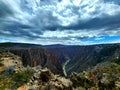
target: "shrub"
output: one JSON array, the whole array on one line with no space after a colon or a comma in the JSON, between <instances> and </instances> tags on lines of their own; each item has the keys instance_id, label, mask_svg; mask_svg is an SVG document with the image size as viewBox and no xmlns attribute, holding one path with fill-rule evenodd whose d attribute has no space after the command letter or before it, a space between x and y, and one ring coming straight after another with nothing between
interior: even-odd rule
<instances>
[{"instance_id":1,"label":"shrub","mask_svg":"<svg viewBox=\"0 0 120 90\"><path fill-rule=\"evenodd\" d=\"M21 71L17 73L16 73L12 76L12 80L13 84L12 87L17 88L23 85L28 82L29 82L30 78L31 80L31 76L32 76L30 72L26 71Z\"/></svg>"}]
</instances>

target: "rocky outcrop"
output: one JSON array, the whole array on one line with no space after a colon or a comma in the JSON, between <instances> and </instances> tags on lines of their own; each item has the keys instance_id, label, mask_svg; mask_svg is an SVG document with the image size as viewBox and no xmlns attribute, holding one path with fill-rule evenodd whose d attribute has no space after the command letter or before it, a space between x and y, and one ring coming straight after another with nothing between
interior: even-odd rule
<instances>
[{"instance_id":1,"label":"rocky outcrop","mask_svg":"<svg viewBox=\"0 0 120 90\"><path fill-rule=\"evenodd\" d=\"M22 58L13 54L9 52L2 52L4 53L0 53L0 65L1 63L0 68L1 72L4 71L2 72L8 73L8 74L13 72L17 72L21 70L22 70L23 66L22 62Z\"/></svg>"},{"instance_id":2,"label":"rocky outcrop","mask_svg":"<svg viewBox=\"0 0 120 90\"><path fill-rule=\"evenodd\" d=\"M120 70L119 65L116 65L116 63L114 68L111 67L114 66L114 63L109 63L109 65L104 67L105 68L104 72L101 66L100 65L99 69L97 65L95 68L88 71L84 71L84 72L77 74L79 73L72 73L69 78L67 78L57 75L54 74L48 69L47 68L38 70L36 69L34 69L34 73L35 72L32 78L28 84L26 85L30 88L28 89L40 90L38 89L43 90L97 90L95 89L102 90L119 90L119 74L118 67ZM112 76L110 70L112 69L116 71L112 72L113 75Z\"/></svg>"},{"instance_id":3,"label":"rocky outcrop","mask_svg":"<svg viewBox=\"0 0 120 90\"><path fill-rule=\"evenodd\" d=\"M45 68L46 69L42 69L38 70L34 69L34 73L35 72L31 80L29 80L31 81L27 83L27 87L30 89L39 90L72 90L72 82L70 80L60 76L56 75L53 74L49 69Z\"/></svg>"}]
</instances>

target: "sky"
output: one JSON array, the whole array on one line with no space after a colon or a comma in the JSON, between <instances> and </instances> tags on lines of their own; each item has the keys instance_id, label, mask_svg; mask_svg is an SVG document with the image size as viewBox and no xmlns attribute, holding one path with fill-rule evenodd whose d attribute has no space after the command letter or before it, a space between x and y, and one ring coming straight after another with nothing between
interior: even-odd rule
<instances>
[{"instance_id":1,"label":"sky","mask_svg":"<svg viewBox=\"0 0 120 90\"><path fill-rule=\"evenodd\" d=\"M41 44L45 45L52 44L56 44L75 45L89 45L93 44L112 43L120 43L120 0L0 0L0 42L17 42L26 43Z\"/></svg>"}]
</instances>

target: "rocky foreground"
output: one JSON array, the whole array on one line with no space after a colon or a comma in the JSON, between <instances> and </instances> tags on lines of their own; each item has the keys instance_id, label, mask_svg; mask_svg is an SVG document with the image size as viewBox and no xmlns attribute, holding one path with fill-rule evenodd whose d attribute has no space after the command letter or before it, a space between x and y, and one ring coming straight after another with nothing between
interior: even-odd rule
<instances>
[{"instance_id":1,"label":"rocky foreground","mask_svg":"<svg viewBox=\"0 0 120 90\"><path fill-rule=\"evenodd\" d=\"M19 57L9 52L3 52L5 53L0 53L0 90L120 90L120 65L116 63L111 62L107 62L99 64L93 68L89 69L78 74L76 73L72 73L69 77L59 76L61 75L56 75L50 71L46 66L46 68L42 68L40 65L33 67L29 67L31 66L24 67L22 63L22 58Z\"/></svg>"}]
</instances>

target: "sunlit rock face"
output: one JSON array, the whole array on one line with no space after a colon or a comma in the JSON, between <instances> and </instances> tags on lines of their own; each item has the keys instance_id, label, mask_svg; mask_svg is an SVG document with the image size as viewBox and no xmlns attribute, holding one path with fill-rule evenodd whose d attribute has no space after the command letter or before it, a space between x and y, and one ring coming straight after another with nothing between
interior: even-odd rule
<instances>
[{"instance_id":1,"label":"sunlit rock face","mask_svg":"<svg viewBox=\"0 0 120 90\"><path fill-rule=\"evenodd\" d=\"M10 69L11 71L12 72L19 72L17 71L22 70L23 67L22 58L13 54L9 52L2 52L4 53L0 53L0 71L2 71L8 73L9 73Z\"/></svg>"}]
</instances>

